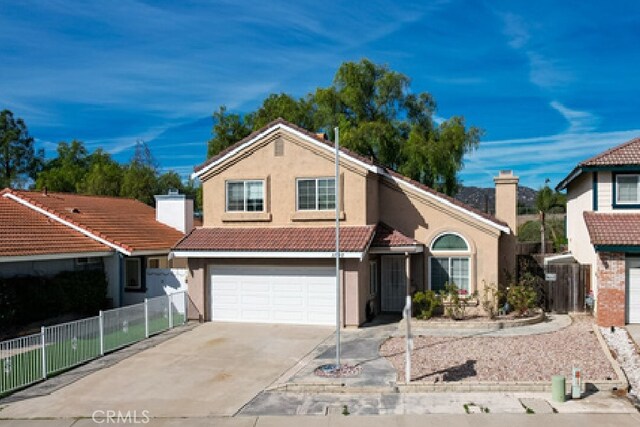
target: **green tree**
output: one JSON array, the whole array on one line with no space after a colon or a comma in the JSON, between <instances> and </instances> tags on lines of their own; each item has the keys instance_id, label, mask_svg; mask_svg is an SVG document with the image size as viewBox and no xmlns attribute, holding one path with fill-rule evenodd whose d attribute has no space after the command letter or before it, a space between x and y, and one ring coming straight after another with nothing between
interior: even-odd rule
<instances>
[{"instance_id":1,"label":"green tree","mask_svg":"<svg viewBox=\"0 0 640 427\"><path fill-rule=\"evenodd\" d=\"M81 185L81 192L85 194L109 196L119 196L123 180L123 176L124 172L123 168L119 163L112 159L110 155L101 149L96 149L90 156L88 170Z\"/></svg>"},{"instance_id":2,"label":"green tree","mask_svg":"<svg viewBox=\"0 0 640 427\"><path fill-rule=\"evenodd\" d=\"M27 127L23 119L14 117L13 113L8 109L0 111L0 186L3 187L15 186L22 187L30 180L34 180L38 171L42 165L44 154L43 150L36 151L34 147L34 139L29 135Z\"/></svg>"},{"instance_id":3,"label":"green tree","mask_svg":"<svg viewBox=\"0 0 640 427\"><path fill-rule=\"evenodd\" d=\"M562 212L565 210L566 204L566 196L549 188L548 184L549 180L547 180L544 187L539 190L536 196L535 204L539 214L541 250L541 253L545 254L545 240L547 224L546 221L546 215L555 210ZM552 239L557 242L559 236L555 235L554 229L552 227L551 231L553 234Z\"/></svg>"},{"instance_id":4,"label":"green tree","mask_svg":"<svg viewBox=\"0 0 640 427\"><path fill-rule=\"evenodd\" d=\"M310 94L305 98L297 100L285 93L279 94L271 94L264 100L262 106L256 111L250 114L245 117L245 122L251 129L256 130L262 128L270 122L277 118L282 118L305 129L313 129L315 125L315 118L314 116L315 110L313 98Z\"/></svg>"},{"instance_id":5,"label":"green tree","mask_svg":"<svg viewBox=\"0 0 640 427\"><path fill-rule=\"evenodd\" d=\"M158 177L157 186L157 194L167 194L169 190L177 190L181 193L184 193L184 185L179 175L174 171L169 171L162 174Z\"/></svg>"},{"instance_id":6,"label":"green tree","mask_svg":"<svg viewBox=\"0 0 640 427\"><path fill-rule=\"evenodd\" d=\"M125 165L122 185L120 191L120 195L124 197L134 198L147 204L153 206L155 201L154 196L158 187L158 179L157 164L151 153L149 148L146 143L139 140L136 144L133 156L128 165Z\"/></svg>"},{"instance_id":7,"label":"green tree","mask_svg":"<svg viewBox=\"0 0 640 427\"><path fill-rule=\"evenodd\" d=\"M213 156L224 149L248 135L252 130L239 114L227 113L226 106L221 106L218 111L213 113L214 124L212 132L213 138L208 143L208 157Z\"/></svg>"},{"instance_id":8,"label":"green tree","mask_svg":"<svg viewBox=\"0 0 640 427\"><path fill-rule=\"evenodd\" d=\"M38 175L36 181L36 188L41 189L46 187L48 191L75 193L81 191L82 183L89 169L90 162L90 158L86 148L81 141L74 140L70 143L64 142L59 143L57 149L57 157L46 162L42 171Z\"/></svg>"},{"instance_id":9,"label":"green tree","mask_svg":"<svg viewBox=\"0 0 640 427\"><path fill-rule=\"evenodd\" d=\"M405 75L364 59L358 62L345 62L338 68L331 87L318 88L315 92L297 100L286 94L273 94L266 98L259 109L243 118L236 114L227 114L224 107L214 114L215 124L213 130L214 138L208 142L208 155L212 156L245 136L252 130L257 130L276 118L281 117L304 128L312 130L324 129L333 138L334 128L339 126L342 145L377 162L447 194L454 195L459 187L458 173L462 168L464 155L477 147L482 131L474 127L467 127L463 117L455 116L436 125L433 118L437 106L431 95L425 92L415 94L410 92L410 79Z\"/></svg>"}]
</instances>

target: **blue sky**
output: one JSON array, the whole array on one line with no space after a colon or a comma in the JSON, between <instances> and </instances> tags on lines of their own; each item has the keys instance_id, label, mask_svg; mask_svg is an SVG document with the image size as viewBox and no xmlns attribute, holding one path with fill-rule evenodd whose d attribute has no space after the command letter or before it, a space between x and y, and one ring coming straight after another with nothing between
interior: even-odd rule
<instances>
[{"instance_id":1,"label":"blue sky","mask_svg":"<svg viewBox=\"0 0 640 427\"><path fill-rule=\"evenodd\" d=\"M437 116L465 115L467 122L486 130L479 149L466 157L462 179L466 185L490 186L499 169L513 169L524 185L539 188L548 177L555 185L577 162L614 145L640 135L640 2L634 1L401 1L210 1L75 1L69 0L19 1L0 0L0 109L7 108L24 119L37 142L52 156L58 141L80 139L91 149L102 147L124 162L129 158L136 140L146 140L163 169L174 169L185 176L204 159L212 124L211 113L223 104L236 113L254 110L269 93L286 92L298 97L330 83L340 63L365 57L410 76L413 92L430 91L438 102Z\"/></svg>"}]
</instances>

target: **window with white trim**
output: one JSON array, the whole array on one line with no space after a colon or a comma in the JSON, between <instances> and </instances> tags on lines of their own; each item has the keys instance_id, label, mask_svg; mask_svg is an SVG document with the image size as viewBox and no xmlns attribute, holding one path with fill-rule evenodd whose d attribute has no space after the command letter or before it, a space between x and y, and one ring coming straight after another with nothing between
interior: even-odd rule
<instances>
[{"instance_id":1,"label":"window with white trim","mask_svg":"<svg viewBox=\"0 0 640 427\"><path fill-rule=\"evenodd\" d=\"M620 175L616 175L616 204L640 204L640 175L634 174L622 174Z\"/></svg>"},{"instance_id":2,"label":"window with white trim","mask_svg":"<svg viewBox=\"0 0 640 427\"><path fill-rule=\"evenodd\" d=\"M299 178L297 181L297 210L303 211L314 210L328 210L335 209L335 178Z\"/></svg>"},{"instance_id":3,"label":"window with white trim","mask_svg":"<svg viewBox=\"0 0 640 427\"><path fill-rule=\"evenodd\" d=\"M244 181L226 181L226 212L264 212L264 180L246 180Z\"/></svg>"},{"instance_id":4,"label":"window with white trim","mask_svg":"<svg viewBox=\"0 0 640 427\"><path fill-rule=\"evenodd\" d=\"M377 262L375 261L371 261L370 264L370 295L373 296L377 295L378 291L378 281L377 266Z\"/></svg>"},{"instance_id":5,"label":"window with white trim","mask_svg":"<svg viewBox=\"0 0 640 427\"><path fill-rule=\"evenodd\" d=\"M430 285L432 290L443 290L446 284L455 284L459 289L463 290L470 291L470 260L469 247L466 241L460 236L454 233L445 233L437 237L433 242L431 246L431 252L434 254L430 261Z\"/></svg>"},{"instance_id":6,"label":"window with white trim","mask_svg":"<svg viewBox=\"0 0 640 427\"><path fill-rule=\"evenodd\" d=\"M125 258L125 288L128 289L138 290L142 289L141 272L141 264L139 258Z\"/></svg>"}]
</instances>

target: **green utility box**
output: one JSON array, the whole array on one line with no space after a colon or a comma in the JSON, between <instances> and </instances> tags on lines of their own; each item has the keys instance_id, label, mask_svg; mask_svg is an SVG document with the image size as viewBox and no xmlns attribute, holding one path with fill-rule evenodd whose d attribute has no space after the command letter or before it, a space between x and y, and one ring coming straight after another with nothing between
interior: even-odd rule
<instances>
[{"instance_id":1,"label":"green utility box","mask_svg":"<svg viewBox=\"0 0 640 427\"><path fill-rule=\"evenodd\" d=\"M566 390L565 377L560 375L552 376L552 400L556 402L565 402L566 394Z\"/></svg>"}]
</instances>

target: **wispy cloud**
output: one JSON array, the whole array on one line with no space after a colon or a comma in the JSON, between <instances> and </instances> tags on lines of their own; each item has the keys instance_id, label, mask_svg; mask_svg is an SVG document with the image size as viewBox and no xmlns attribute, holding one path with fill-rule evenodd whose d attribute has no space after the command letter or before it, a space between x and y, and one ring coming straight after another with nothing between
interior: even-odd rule
<instances>
[{"instance_id":1,"label":"wispy cloud","mask_svg":"<svg viewBox=\"0 0 640 427\"><path fill-rule=\"evenodd\" d=\"M601 151L624 142L640 135L640 128L620 131L596 131L599 118L590 112L571 109L556 101L551 101L550 106L564 117L568 124L567 129L559 133L545 136L484 141L476 152L469 154L465 159L465 167L462 176L466 184L486 185L488 177L496 175L500 169L513 169L522 179L522 184L536 188L543 184L546 178L551 179L552 183L556 183L566 175L575 164Z\"/></svg>"},{"instance_id":2,"label":"wispy cloud","mask_svg":"<svg viewBox=\"0 0 640 427\"><path fill-rule=\"evenodd\" d=\"M521 16L513 13L504 13L499 15L503 22L503 32L507 39L507 44L512 48L523 53L527 59L529 67L529 80L536 86L546 89L556 88L564 85L572 81L571 71L564 66L561 59L550 57L538 49L531 46L531 41L532 37L529 25Z\"/></svg>"},{"instance_id":3,"label":"wispy cloud","mask_svg":"<svg viewBox=\"0 0 640 427\"><path fill-rule=\"evenodd\" d=\"M579 111L568 108L559 102L554 100L550 104L550 106L561 114L566 119L569 124L569 127L566 133L586 133L595 130L600 120L598 117L591 113L586 111Z\"/></svg>"}]
</instances>

